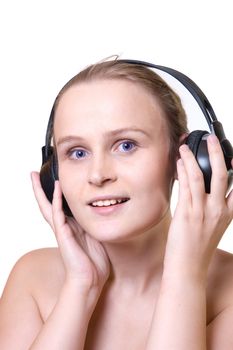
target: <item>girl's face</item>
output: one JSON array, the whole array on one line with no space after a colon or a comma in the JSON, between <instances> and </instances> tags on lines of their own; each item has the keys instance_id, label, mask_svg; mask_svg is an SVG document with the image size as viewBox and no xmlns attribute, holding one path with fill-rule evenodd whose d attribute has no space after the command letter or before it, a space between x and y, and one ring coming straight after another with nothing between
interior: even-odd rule
<instances>
[{"instance_id":1,"label":"girl's face","mask_svg":"<svg viewBox=\"0 0 233 350\"><path fill-rule=\"evenodd\" d=\"M74 216L84 230L100 241L122 241L136 236L157 225L168 209L171 185L171 177L168 158L169 148L169 137L162 111L155 99L143 87L124 80L97 80L92 82L78 84L68 89L61 98L57 108L54 127L55 143L57 151L59 168L59 178L63 192ZM128 199L123 203L115 204L115 199ZM113 200L112 203L105 201L101 203L104 198Z\"/></svg>"}]
</instances>

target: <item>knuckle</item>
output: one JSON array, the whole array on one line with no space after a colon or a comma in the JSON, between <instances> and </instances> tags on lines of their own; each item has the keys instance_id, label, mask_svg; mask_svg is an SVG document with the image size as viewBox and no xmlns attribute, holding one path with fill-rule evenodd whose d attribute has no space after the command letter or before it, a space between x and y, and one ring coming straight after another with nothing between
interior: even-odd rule
<instances>
[{"instance_id":1,"label":"knuckle","mask_svg":"<svg viewBox=\"0 0 233 350\"><path fill-rule=\"evenodd\" d=\"M225 210L223 206L214 206L216 207L212 208L211 213L211 220L214 222L219 221L225 218Z\"/></svg>"},{"instance_id":2,"label":"knuckle","mask_svg":"<svg viewBox=\"0 0 233 350\"><path fill-rule=\"evenodd\" d=\"M203 222L204 216L204 210L203 212L202 208L195 208L195 210L193 212L193 216L195 224L199 224L199 223Z\"/></svg>"},{"instance_id":3,"label":"knuckle","mask_svg":"<svg viewBox=\"0 0 233 350\"><path fill-rule=\"evenodd\" d=\"M223 182L226 181L228 176L226 171L219 171L218 176L219 180Z\"/></svg>"},{"instance_id":4,"label":"knuckle","mask_svg":"<svg viewBox=\"0 0 233 350\"><path fill-rule=\"evenodd\" d=\"M203 180L203 176L201 172L202 171L197 170L199 171L195 171L192 175L192 180L196 183L201 183Z\"/></svg>"}]
</instances>

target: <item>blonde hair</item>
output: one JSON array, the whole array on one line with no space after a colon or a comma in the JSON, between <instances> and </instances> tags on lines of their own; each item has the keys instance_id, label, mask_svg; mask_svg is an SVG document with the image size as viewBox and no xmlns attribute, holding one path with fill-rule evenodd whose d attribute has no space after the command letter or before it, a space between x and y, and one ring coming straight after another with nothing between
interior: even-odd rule
<instances>
[{"instance_id":1,"label":"blonde hair","mask_svg":"<svg viewBox=\"0 0 233 350\"><path fill-rule=\"evenodd\" d=\"M117 79L129 81L138 84L144 88L155 97L157 103L159 103L165 117L168 131L168 138L170 142L170 150L169 155L173 170L174 168L176 159L178 155L178 151L181 136L188 132L187 123L187 118L179 97L161 77L152 70L142 65L118 61L116 56L116 59L108 61L102 61L89 66L77 74L69 81L64 86L59 93L55 101L54 108L54 113L55 115L56 108L63 94L72 86L80 83L103 79L115 80Z\"/></svg>"}]
</instances>

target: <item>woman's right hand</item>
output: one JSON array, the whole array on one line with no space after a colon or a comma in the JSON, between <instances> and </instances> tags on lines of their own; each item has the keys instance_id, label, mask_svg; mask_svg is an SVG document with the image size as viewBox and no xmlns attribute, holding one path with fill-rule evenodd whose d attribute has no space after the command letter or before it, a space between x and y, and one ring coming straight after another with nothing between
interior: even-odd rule
<instances>
[{"instance_id":1,"label":"woman's right hand","mask_svg":"<svg viewBox=\"0 0 233 350\"><path fill-rule=\"evenodd\" d=\"M105 250L101 243L93 238L86 232L82 228L74 218L66 217L62 208L62 192L60 186L59 181L55 181L55 187L52 206L48 200L41 186L39 175L37 172L32 172L31 176L34 193L42 215L54 231L63 261L66 273L66 279L65 283L70 283L74 285L81 291L94 294L94 298L98 298L104 285L108 278L110 270L110 264L109 259Z\"/></svg>"}]
</instances>

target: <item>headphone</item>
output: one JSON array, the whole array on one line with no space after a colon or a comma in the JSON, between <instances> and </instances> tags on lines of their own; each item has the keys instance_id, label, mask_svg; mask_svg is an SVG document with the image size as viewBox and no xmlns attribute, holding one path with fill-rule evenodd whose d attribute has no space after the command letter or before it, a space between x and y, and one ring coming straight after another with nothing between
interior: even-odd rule
<instances>
[{"instance_id":1,"label":"headphone","mask_svg":"<svg viewBox=\"0 0 233 350\"><path fill-rule=\"evenodd\" d=\"M233 178L233 170L231 165L231 161L233 157L233 148L230 142L226 138L222 125L218 120L210 103L204 94L194 81L182 73L171 68L143 61L127 59L121 59L116 61L118 62L139 65L160 70L165 72L177 79L181 83L182 83L196 100L203 113L209 127L210 132L203 130L197 130L190 132L185 141L185 142L193 153L200 168L203 174L206 193L210 193L210 185L212 172L207 147L207 137L211 134L215 134L219 141L224 155L228 176L228 190L231 185ZM45 144L42 148L42 164L40 172L40 179L42 187L49 201L52 202L54 187L54 183L58 178L58 163L54 149L51 145L53 127L55 110L55 102L51 111L51 112L47 127ZM67 216L72 216L72 213L63 195L63 207L64 211Z\"/></svg>"}]
</instances>

